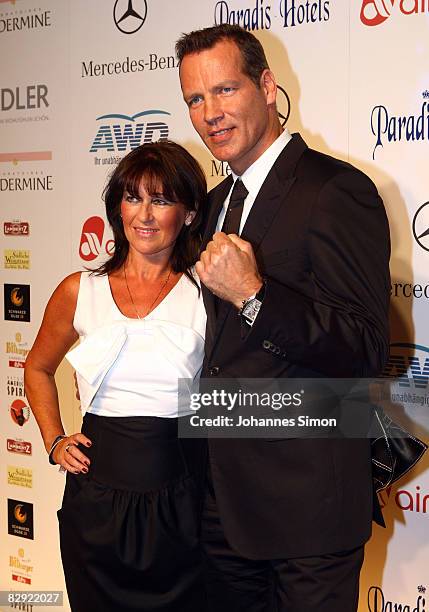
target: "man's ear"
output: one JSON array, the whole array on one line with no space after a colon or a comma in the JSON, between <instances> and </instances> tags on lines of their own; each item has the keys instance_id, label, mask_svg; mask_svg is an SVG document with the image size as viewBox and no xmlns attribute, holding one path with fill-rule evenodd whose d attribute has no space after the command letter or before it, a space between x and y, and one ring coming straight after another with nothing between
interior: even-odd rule
<instances>
[{"instance_id":1,"label":"man's ear","mask_svg":"<svg viewBox=\"0 0 429 612\"><path fill-rule=\"evenodd\" d=\"M277 86L276 81L274 75L271 70L265 69L262 73L260 79L260 87L264 90L266 97L268 105L277 103L276 102Z\"/></svg>"}]
</instances>

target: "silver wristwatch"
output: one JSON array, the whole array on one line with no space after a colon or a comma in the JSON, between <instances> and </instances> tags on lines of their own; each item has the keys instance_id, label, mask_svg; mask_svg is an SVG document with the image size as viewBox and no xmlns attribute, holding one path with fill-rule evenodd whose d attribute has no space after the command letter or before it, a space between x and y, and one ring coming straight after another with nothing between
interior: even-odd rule
<instances>
[{"instance_id":1,"label":"silver wristwatch","mask_svg":"<svg viewBox=\"0 0 429 612\"><path fill-rule=\"evenodd\" d=\"M261 307L265 291L265 281L260 290L254 295L243 301L241 311L240 309L239 315L245 320L248 325L252 326L258 314Z\"/></svg>"}]
</instances>

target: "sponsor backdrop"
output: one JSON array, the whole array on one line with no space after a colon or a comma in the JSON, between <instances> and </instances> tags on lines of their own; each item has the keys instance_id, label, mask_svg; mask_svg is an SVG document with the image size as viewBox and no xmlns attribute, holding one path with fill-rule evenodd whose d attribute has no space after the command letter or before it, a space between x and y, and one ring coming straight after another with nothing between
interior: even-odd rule
<instances>
[{"instance_id":1,"label":"sponsor backdrop","mask_svg":"<svg viewBox=\"0 0 429 612\"><path fill-rule=\"evenodd\" d=\"M211 158L194 133L181 97L173 43L182 32L217 23L237 23L253 31L260 38L279 83L279 112L291 131L300 131L310 145L356 164L374 179L384 199L392 228L392 354L385 373L393 382L388 394L403 422L428 437L429 330L426 323L429 304L429 193L427 175L429 128L429 0L106 0L98 3L85 0L0 0L0 55L3 64L0 85L0 196L1 200L3 321L1 328L0 449L0 589L64 590L59 553L56 512L60 504L65 477L49 464L23 389L23 368L49 296L60 280L72 271L96 265L112 250L111 234L106 224L101 195L110 171L124 154L142 143L165 138L178 140L200 159L212 187L230 172L228 166ZM362 573L360 611L429 610L428 571L429 464L427 458L410 475L382 495L387 529L375 528ZM74 396L71 368L62 364L57 375L66 430L71 433L80 427L79 408Z\"/></svg>"}]
</instances>

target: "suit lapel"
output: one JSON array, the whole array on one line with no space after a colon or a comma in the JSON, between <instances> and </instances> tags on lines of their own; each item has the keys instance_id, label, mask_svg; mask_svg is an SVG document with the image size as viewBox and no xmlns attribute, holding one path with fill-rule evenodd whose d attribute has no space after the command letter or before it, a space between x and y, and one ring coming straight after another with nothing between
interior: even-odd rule
<instances>
[{"instance_id":1,"label":"suit lapel","mask_svg":"<svg viewBox=\"0 0 429 612\"><path fill-rule=\"evenodd\" d=\"M264 237L274 220L276 213L284 204L290 189L295 181L295 169L298 161L307 147L299 134L294 134L291 140L280 154L267 176L257 196L241 233L241 237L252 244L255 253L256 253Z\"/></svg>"},{"instance_id":2,"label":"suit lapel","mask_svg":"<svg viewBox=\"0 0 429 612\"><path fill-rule=\"evenodd\" d=\"M255 254L272 224L278 210L285 203L288 194L295 181L295 170L297 163L308 146L299 134L293 134L292 139L281 152L266 178L257 196L241 233L241 237L252 244ZM216 318L214 295L205 287L205 304L208 318L206 344L206 355L209 359L222 330L225 321L233 305L227 302L222 302ZM213 212L210 216L203 244L204 249L214 232L221 207L232 184L231 180L224 186L225 181L218 187L225 187L214 194L215 200L210 207Z\"/></svg>"}]
</instances>

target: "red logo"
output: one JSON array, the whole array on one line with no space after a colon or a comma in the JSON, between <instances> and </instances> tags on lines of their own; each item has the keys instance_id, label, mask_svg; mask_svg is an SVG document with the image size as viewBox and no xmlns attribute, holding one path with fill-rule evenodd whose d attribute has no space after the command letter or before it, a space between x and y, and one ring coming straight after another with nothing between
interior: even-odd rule
<instances>
[{"instance_id":1,"label":"red logo","mask_svg":"<svg viewBox=\"0 0 429 612\"><path fill-rule=\"evenodd\" d=\"M403 511L407 511L425 514L429 512L429 494L422 492L420 485L415 485L415 490L403 489L397 490L392 497L397 507ZM380 491L378 495L381 507L384 508L388 505L392 492L392 486Z\"/></svg>"},{"instance_id":2,"label":"red logo","mask_svg":"<svg viewBox=\"0 0 429 612\"><path fill-rule=\"evenodd\" d=\"M17 360L9 360L9 367L22 368L26 367L25 366L25 362Z\"/></svg>"},{"instance_id":3,"label":"red logo","mask_svg":"<svg viewBox=\"0 0 429 612\"><path fill-rule=\"evenodd\" d=\"M31 579L20 575L12 574L12 580L16 581L20 583L27 584L31 584Z\"/></svg>"},{"instance_id":4,"label":"red logo","mask_svg":"<svg viewBox=\"0 0 429 612\"><path fill-rule=\"evenodd\" d=\"M10 407L10 412L12 419L17 425L22 426L28 421L30 416L30 412L29 408L25 403L25 402L20 399L16 399L12 403Z\"/></svg>"},{"instance_id":5,"label":"red logo","mask_svg":"<svg viewBox=\"0 0 429 612\"><path fill-rule=\"evenodd\" d=\"M363 0L360 14L360 18L363 24L369 26L376 26L381 24L387 20L392 13L395 6L395 0ZM425 0L417 1L419 0L399 0L396 4L397 10L404 15L409 15L421 13L429 13L429 6Z\"/></svg>"},{"instance_id":6,"label":"red logo","mask_svg":"<svg viewBox=\"0 0 429 612\"><path fill-rule=\"evenodd\" d=\"M385 508L388 504L392 488L393 487L389 486L378 493L378 496L381 508Z\"/></svg>"},{"instance_id":7,"label":"red logo","mask_svg":"<svg viewBox=\"0 0 429 612\"><path fill-rule=\"evenodd\" d=\"M20 454L27 455L32 455L32 443L21 440L7 439L7 451Z\"/></svg>"},{"instance_id":8,"label":"red logo","mask_svg":"<svg viewBox=\"0 0 429 612\"><path fill-rule=\"evenodd\" d=\"M7 235L18 236L22 236L29 235L29 222L21 222L15 221L17 222L4 222L4 234Z\"/></svg>"},{"instance_id":9,"label":"red logo","mask_svg":"<svg viewBox=\"0 0 429 612\"><path fill-rule=\"evenodd\" d=\"M395 501L397 505L401 510L419 513L427 513L429 510L429 494L422 492L420 485L415 485L415 491L402 489L397 491L395 497Z\"/></svg>"},{"instance_id":10,"label":"red logo","mask_svg":"<svg viewBox=\"0 0 429 612\"><path fill-rule=\"evenodd\" d=\"M83 225L79 249L79 256L85 261L92 261L97 258L100 254L104 252L109 255L113 255L114 245L113 239L107 240L103 245L103 241L105 225L104 220L100 217L94 216L87 219Z\"/></svg>"},{"instance_id":11,"label":"red logo","mask_svg":"<svg viewBox=\"0 0 429 612\"><path fill-rule=\"evenodd\" d=\"M375 26L384 22L390 16L395 0L363 0L360 16L360 18L363 24L369 26Z\"/></svg>"}]
</instances>

